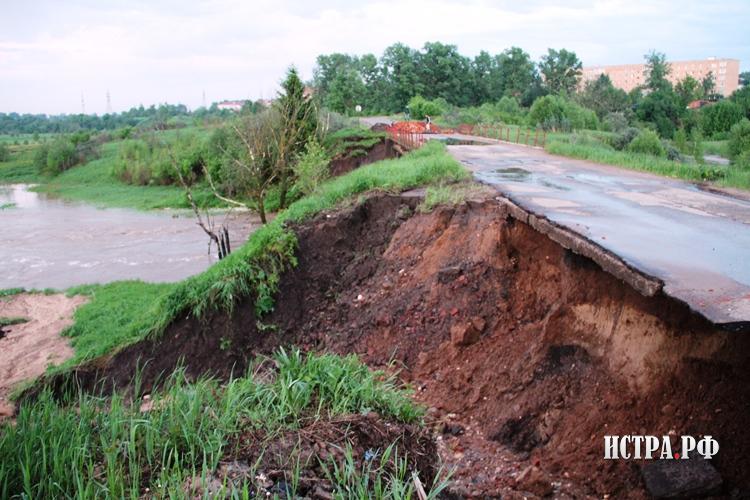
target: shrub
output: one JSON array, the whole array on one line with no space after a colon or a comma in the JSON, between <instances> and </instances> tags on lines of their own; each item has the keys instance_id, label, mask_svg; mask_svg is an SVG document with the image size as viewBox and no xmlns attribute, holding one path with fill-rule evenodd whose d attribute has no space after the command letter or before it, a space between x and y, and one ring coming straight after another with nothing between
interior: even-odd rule
<instances>
[{"instance_id":1,"label":"shrub","mask_svg":"<svg viewBox=\"0 0 750 500\"><path fill-rule=\"evenodd\" d=\"M603 121L603 125L606 130L613 132L619 132L627 128L628 124L628 120L624 113L620 112L610 112L604 117Z\"/></svg>"},{"instance_id":2,"label":"shrub","mask_svg":"<svg viewBox=\"0 0 750 500\"><path fill-rule=\"evenodd\" d=\"M441 115L443 111L444 111L439 102L425 99L422 96L418 95L411 98L408 105L411 117L419 120L423 119L427 116L433 117Z\"/></svg>"},{"instance_id":3,"label":"shrub","mask_svg":"<svg viewBox=\"0 0 750 500\"><path fill-rule=\"evenodd\" d=\"M680 128L675 132L674 139L674 145L677 150L681 152L686 152L688 149L687 138L687 134L684 128Z\"/></svg>"},{"instance_id":4,"label":"shrub","mask_svg":"<svg viewBox=\"0 0 750 500\"><path fill-rule=\"evenodd\" d=\"M639 135L640 131L637 127L628 127L619 134L614 136L610 139L610 143L613 148L620 151L625 150L633 140Z\"/></svg>"},{"instance_id":5,"label":"shrub","mask_svg":"<svg viewBox=\"0 0 750 500\"><path fill-rule=\"evenodd\" d=\"M666 153L657 133L651 130L645 129L640 132L637 137L634 138L627 147L627 150L634 153L647 154L659 157L663 157Z\"/></svg>"},{"instance_id":6,"label":"shrub","mask_svg":"<svg viewBox=\"0 0 750 500\"><path fill-rule=\"evenodd\" d=\"M715 104L707 106L701 109L701 126L704 136L716 139L720 139L720 134L728 132L737 123L743 118L743 110L739 105L729 100L723 100Z\"/></svg>"},{"instance_id":7,"label":"shrub","mask_svg":"<svg viewBox=\"0 0 750 500\"><path fill-rule=\"evenodd\" d=\"M575 103L561 96L547 95L535 100L531 107L528 117L528 124L531 126L541 126L546 129L550 130L587 129L594 129L598 128L599 123L595 112L582 107Z\"/></svg>"},{"instance_id":8,"label":"shrub","mask_svg":"<svg viewBox=\"0 0 750 500\"><path fill-rule=\"evenodd\" d=\"M741 121L732 126L729 134L728 147L729 156L733 163L735 163L742 158L747 159L748 155L747 153L750 152L750 120L744 117Z\"/></svg>"},{"instance_id":9,"label":"shrub","mask_svg":"<svg viewBox=\"0 0 750 500\"><path fill-rule=\"evenodd\" d=\"M8 148L4 143L0 143L0 162L4 162L8 160L10 156L10 153Z\"/></svg>"},{"instance_id":10,"label":"shrub","mask_svg":"<svg viewBox=\"0 0 750 500\"><path fill-rule=\"evenodd\" d=\"M76 165L79 159L77 153L76 147L71 141L61 138L53 142L49 148L46 160L46 165L42 169L42 173L49 175L55 175Z\"/></svg>"},{"instance_id":11,"label":"shrub","mask_svg":"<svg viewBox=\"0 0 750 500\"><path fill-rule=\"evenodd\" d=\"M329 175L329 165L330 159L325 149L319 144L317 140L313 139L307 143L304 153L300 157L294 168L297 179L296 184L303 194L308 194L313 193Z\"/></svg>"}]
</instances>

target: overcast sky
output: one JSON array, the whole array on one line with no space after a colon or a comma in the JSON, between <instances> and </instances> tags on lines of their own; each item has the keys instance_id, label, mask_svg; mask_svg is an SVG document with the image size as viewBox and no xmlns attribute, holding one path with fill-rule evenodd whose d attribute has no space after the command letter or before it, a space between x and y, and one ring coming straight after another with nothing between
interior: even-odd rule
<instances>
[{"instance_id":1,"label":"overcast sky","mask_svg":"<svg viewBox=\"0 0 750 500\"><path fill-rule=\"evenodd\" d=\"M428 40L457 44L462 54L473 56L483 49L495 54L513 45L523 47L536 61L549 47L573 49L586 65L641 62L645 53L655 48L674 60L703 58L713 56L740 59L743 70L750 68L750 0L694 1L617 0L518 1L388 0L367 2L354 0L212 0L201 2L185 0L117 1L97 0L3 1L0 19L0 112L79 113L83 94L87 113L105 113L108 90L114 112L142 104L183 103L192 108L200 106L204 90L208 103L224 99L272 97L287 66L294 63L306 79L311 77L316 55L333 52L380 54L386 46L400 41L418 49Z\"/></svg>"}]
</instances>

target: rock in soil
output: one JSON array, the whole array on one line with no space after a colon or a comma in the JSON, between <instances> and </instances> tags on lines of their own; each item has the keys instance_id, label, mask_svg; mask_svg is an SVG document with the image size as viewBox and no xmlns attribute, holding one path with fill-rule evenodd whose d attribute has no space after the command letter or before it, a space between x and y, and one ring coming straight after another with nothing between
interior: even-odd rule
<instances>
[{"instance_id":1,"label":"rock in soil","mask_svg":"<svg viewBox=\"0 0 750 500\"><path fill-rule=\"evenodd\" d=\"M645 464L641 468L641 473L647 490L653 497L669 499L702 497L717 494L722 486L722 479L709 460L695 458L687 460L661 460Z\"/></svg>"}]
</instances>

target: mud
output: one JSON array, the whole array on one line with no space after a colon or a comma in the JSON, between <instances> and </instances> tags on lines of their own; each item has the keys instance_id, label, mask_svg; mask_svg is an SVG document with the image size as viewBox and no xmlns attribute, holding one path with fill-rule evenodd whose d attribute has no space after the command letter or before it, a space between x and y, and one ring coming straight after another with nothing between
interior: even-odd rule
<instances>
[{"instance_id":1,"label":"mud","mask_svg":"<svg viewBox=\"0 0 750 500\"><path fill-rule=\"evenodd\" d=\"M72 323L72 316L75 309L87 300L83 296L67 297L61 294L48 295L24 293L0 299L0 317L28 319L28 321L19 324L2 327L3 334L0 338L0 419L12 416L15 410L15 404L9 400L9 395L18 384L42 375L49 365L57 365L72 357L73 351L66 338L60 336L61 332Z\"/></svg>"},{"instance_id":2,"label":"mud","mask_svg":"<svg viewBox=\"0 0 750 500\"><path fill-rule=\"evenodd\" d=\"M574 253L515 217L509 205L493 200L478 200L424 214L415 211L419 198L381 195L339 212L326 213L295 228L299 239L299 266L283 277L275 311L262 321L276 328L258 333L250 297L238 304L231 316L216 313L202 322L188 317L173 324L160 341L145 341L79 370L75 379L51 381L61 389L72 382L92 388L98 380L117 387L129 384L136 362L145 365L143 378L147 387L183 359L192 375L207 372L221 376L243 369L251 358L286 344L339 353L356 352L371 366L398 368L403 379L414 386L417 399L428 407L428 421L436 433L437 452L447 467L457 467L449 491L456 496L488 497L553 494L558 497L602 496L643 498L645 494L636 463L604 460L604 434L711 435L721 443L721 452L712 460L725 482L724 492L748 492L749 480L750 361L750 337L718 329L683 305L659 293L647 298L588 258Z\"/></svg>"}]
</instances>

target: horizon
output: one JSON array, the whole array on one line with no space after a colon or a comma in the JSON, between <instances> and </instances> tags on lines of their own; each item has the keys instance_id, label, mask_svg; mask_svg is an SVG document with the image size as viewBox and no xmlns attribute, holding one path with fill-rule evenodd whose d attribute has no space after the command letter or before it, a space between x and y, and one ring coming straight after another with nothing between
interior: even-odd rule
<instances>
[{"instance_id":1,"label":"horizon","mask_svg":"<svg viewBox=\"0 0 750 500\"><path fill-rule=\"evenodd\" d=\"M399 41L419 50L430 40L458 46L459 53L472 58L482 50L495 54L512 46L521 47L536 63L547 48L574 50L585 67L643 63L643 55L652 50L664 53L669 61L715 58L739 59L741 71L749 69L750 44L743 30L750 20L750 5L741 1L719 2L573 1L561 7L545 0L523 3L474 1L468 5L451 0L398 3L391 0L353 4L329 0L313 7L293 1L272 2L265 0L249 5L233 0L215 0L201 5L183 4L170 0L151 3L140 1L103 6L91 0L78 0L63 6L47 1L6 7L9 27L0 37L0 112L26 114L81 114L84 99L86 114L106 115L108 93L115 114L143 105L184 104L192 111L202 106L204 90L206 105L225 100L255 100L273 97L287 67L296 66L305 82L311 79L316 56L336 52L360 55L370 53L379 57L385 48Z\"/></svg>"}]
</instances>

